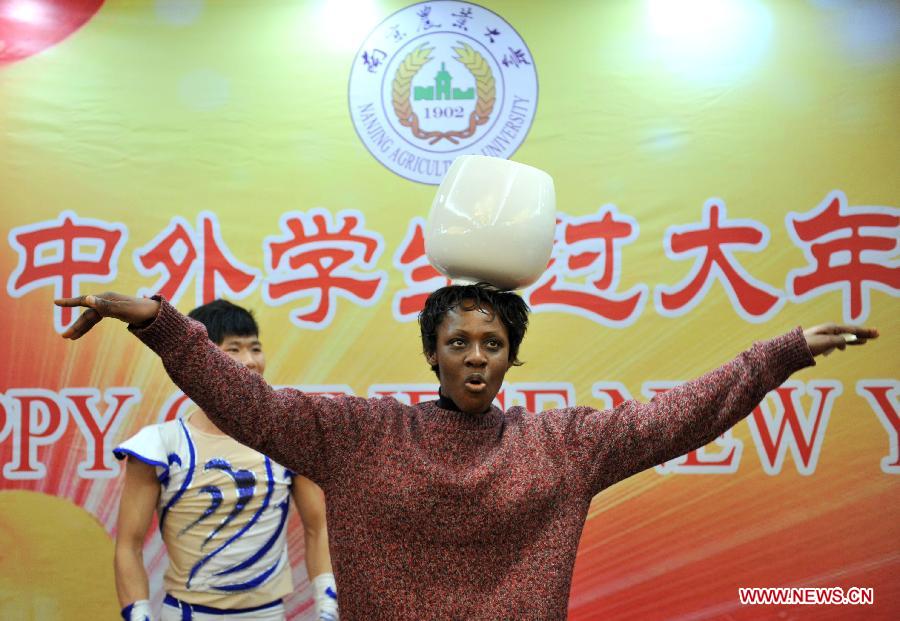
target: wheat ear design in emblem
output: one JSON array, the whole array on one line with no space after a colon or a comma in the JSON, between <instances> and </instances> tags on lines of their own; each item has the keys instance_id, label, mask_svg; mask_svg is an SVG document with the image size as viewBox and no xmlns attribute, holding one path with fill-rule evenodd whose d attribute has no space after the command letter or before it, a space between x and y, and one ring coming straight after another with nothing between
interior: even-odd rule
<instances>
[{"instance_id":1,"label":"wheat ear design in emblem","mask_svg":"<svg viewBox=\"0 0 900 621\"><path fill-rule=\"evenodd\" d=\"M392 100L394 111L401 125L413 128L413 134L422 133L418 128L418 119L410 103L412 79L426 63L431 60L431 53L434 48L427 48L424 42L423 44L409 53L399 65L392 84Z\"/></svg>"},{"instance_id":2,"label":"wheat ear design in emblem","mask_svg":"<svg viewBox=\"0 0 900 621\"><path fill-rule=\"evenodd\" d=\"M459 55L455 58L464 65L476 79L476 88L478 96L475 110L470 116L470 126L466 130L470 133L466 137L472 135L476 126L484 124L488 121L493 110L496 98L495 83L490 67L482 55L466 43L461 42L462 48L452 48Z\"/></svg>"},{"instance_id":3,"label":"wheat ear design in emblem","mask_svg":"<svg viewBox=\"0 0 900 621\"><path fill-rule=\"evenodd\" d=\"M400 124L410 128L415 137L427 141L432 145L444 139L458 145L460 139L464 139L473 136L477 127L488 122L496 101L496 86L490 66L480 53L464 42L459 42L461 47L452 49L458 54L454 59L461 62L472 74L476 81L476 89L478 96L475 109L470 115L468 127L459 131L423 131L419 126L418 116L412 109L410 102L412 79L431 58L430 53L435 48L426 48L424 44L407 55L398 67L392 86L392 101L394 110Z\"/></svg>"}]
</instances>

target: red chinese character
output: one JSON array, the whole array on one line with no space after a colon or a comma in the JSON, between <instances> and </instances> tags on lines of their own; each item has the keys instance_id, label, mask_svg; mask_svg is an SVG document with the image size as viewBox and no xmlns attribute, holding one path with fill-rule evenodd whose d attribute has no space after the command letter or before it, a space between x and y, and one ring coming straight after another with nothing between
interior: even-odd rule
<instances>
[{"instance_id":1,"label":"red chinese character","mask_svg":"<svg viewBox=\"0 0 900 621\"><path fill-rule=\"evenodd\" d=\"M751 277L732 256L733 249L760 251L768 245L769 235L766 226L751 220L728 220L724 203L712 198L704 205L703 222L699 225L679 225L668 228L665 241L666 256L675 260L696 259L692 271L681 283L672 287L658 286L655 292L657 310L663 315L672 316L682 315L695 308L706 295L716 278L722 283L736 311L747 321L757 322L769 319L785 302L780 291Z\"/></svg>"},{"instance_id":2,"label":"red chinese character","mask_svg":"<svg viewBox=\"0 0 900 621\"><path fill-rule=\"evenodd\" d=\"M144 276L160 275L157 281L151 288L140 289L139 295L159 294L176 304L192 280L197 280L196 301L198 305L207 303L224 295L236 298L246 297L254 288L260 277L259 271L242 264L234 258L221 238L218 220L214 214L205 212L200 214L197 228L201 233L195 232L187 221L180 217L174 217L166 228L145 246L135 251L134 256L137 269Z\"/></svg>"},{"instance_id":3,"label":"red chinese character","mask_svg":"<svg viewBox=\"0 0 900 621\"><path fill-rule=\"evenodd\" d=\"M127 237L127 230L124 225L79 217L72 212L62 212L58 220L40 222L15 228L10 231L9 240L19 259L18 264L8 280L8 292L10 296L19 297L39 287L53 285L55 297L72 297L80 295L79 285L83 282L104 283L116 279L118 255ZM73 322L73 309L54 307L54 327L59 332L63 331Z\"/></svg>"},{"instance_id":4,"label":"red chinese character","mask_svg":"<svg viewBox=\"0 0 900 621\"><path fill-rule=\"evenodd\" d=\"M429 294L439 288L450 284L450 280L437 271L428 261L425 252L423 228L425 223L424 219L417 217L410 222L405 238L393 259L394 266L403 273L407 287L395 294L393 301L393 315L399 321L409 321L415 319L422 309Z\"/></svg>"},{"instance_id":5,"label":"red chinese character","mask_svg":"<svg viewBox=\"0 0 900 621\"><path fill-rule=\"evenodd\" d=\"M348 298L363 306L370 306L376 302L388 279L382 271L372 271L368 274L361 274L355 269L372 270L383 249L384 242L380 235L364 230L364 216L357 210L340 211L333 219L331 213L323 209L314 209L307 213L295 212L283 215L280 224L284 236L266 238L264 248L269 279L263 293L267 303L279 305L300 298L310 299L312 303L291 313L292 322L302 327L321 329L331 324L338 296Z\"/></svg>"},{"instance_id":6,"label":"red chinese character","mask_svg":"<svg viewBox=\"0 0 900 621\"><path fill-rule=\"evenodd\" d=\"M896 297L900 288L900 269L896 255L900 240L900 209L880 206L848 207L845 195L840 192L833 192L814 210L805 214L792 213L787 216L788 231L795 243L803 249L808 261L808 267L791 271L787 279L787 290L799 300L807 300L832 290L843 291L843 313L845 321L860 321L867 318L871 309L869 293L871 289L879 289Z\"/></svg>"},{"instance_id":7,"label":"red chinese character","mask_svg":"<svg viewBox=\"0 0 900 621\"><path fill-rule=\"evenodd\" d=\"M605 325L616 326L629 325L639 316L645 303L647 288L644 284L637 285L625 292L616 292L621 273L621 247L637 239L639 228L634 218L619 214L614 206L605 206L595 215L577 218L562 215L558 220L552 258L544 275L524 296L536 312L550 310L574 313ZM566 279L577 279L582 282L572 283Z\"/></svg>"}]
</instances>

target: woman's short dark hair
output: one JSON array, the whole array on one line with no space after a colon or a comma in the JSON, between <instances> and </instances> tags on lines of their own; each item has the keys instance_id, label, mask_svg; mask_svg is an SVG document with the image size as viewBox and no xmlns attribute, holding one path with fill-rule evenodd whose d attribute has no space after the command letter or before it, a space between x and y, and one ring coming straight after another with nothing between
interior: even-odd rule
<instances>
[{"instance_id":1,"label":"woman's short dark hair","mask_svg":"<svg viewBox=\"0 0 900 621\"><path fill-rule=\"evenodd\" d=\"M227 336L259 336L259 329L251 311L222 299L217 299L213 301L198 307L188 313L188 317L200 322L206 327L210 340L220 346Z\"/></svg>"},{"instance_id":2,"label":"woman's short dark hair","mask_svg":"<svg viewBox=\"0 0 900 621\"><path fill-rule=\"evenodd\" d=\"M496 314L507 330L509 339L509 360L512 365L519 366L523 363L518 360L519 347L524 337L528 324L529 307L521 297L511 292L499 290L487 283L482 282L471 285L453 285L441 288L429 295L418 317L424 353L429 356L437 350L437 332L447 313L452 310L459 308L466 310L482 309ZM432 369L437 375L438 371L437 365L432 365Z\"/></svg>"}]
</instances>

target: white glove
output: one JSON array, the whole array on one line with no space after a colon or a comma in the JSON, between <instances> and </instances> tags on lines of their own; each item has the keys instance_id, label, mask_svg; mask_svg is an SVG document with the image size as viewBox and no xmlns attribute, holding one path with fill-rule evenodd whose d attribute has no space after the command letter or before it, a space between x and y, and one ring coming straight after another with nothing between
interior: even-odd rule
<instances>
[{"instance_id":1,"label":"white glove","mask_svg":"<svg viewBox=\"0 0 900 621\"><path fill-rule=\"evenodd\" d=\"M138 600L127 606L121 610L121 615L124 621L152 621L152 619L149 600Z\"/></svg>"},{"instance_id":2,"label":"white glove","mask_svg":"<svg viewBox=\"0 0 900 621\"><path fill-rule=\"evenodd\" d=\"M333 573L324 573L315 577L312 582L314 592L315 604L318 621L339 621L337 595L335 579Z\"/></svg>"}]
</instances>

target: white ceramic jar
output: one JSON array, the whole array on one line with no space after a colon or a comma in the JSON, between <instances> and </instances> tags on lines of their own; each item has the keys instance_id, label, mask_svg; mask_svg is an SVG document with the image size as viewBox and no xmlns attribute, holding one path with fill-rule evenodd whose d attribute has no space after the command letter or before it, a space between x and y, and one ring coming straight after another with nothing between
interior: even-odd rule
<instances>
[{"instance_id":1,"label":"white ceramic jar","mask_svg":"<svg viewBox=\"0 0 900 621\"><path fill-rule=\"evenodd\" d=\"M501 289L508 290L524 288L535 282L546 268L552 248L556 216L555 193L552 178L542 170L505 159L474 155L462 155L455 160L438 188L424 232L426 254L432 266L455 282L470 282L485 281Z\"/></svg>"}]
</instances>

